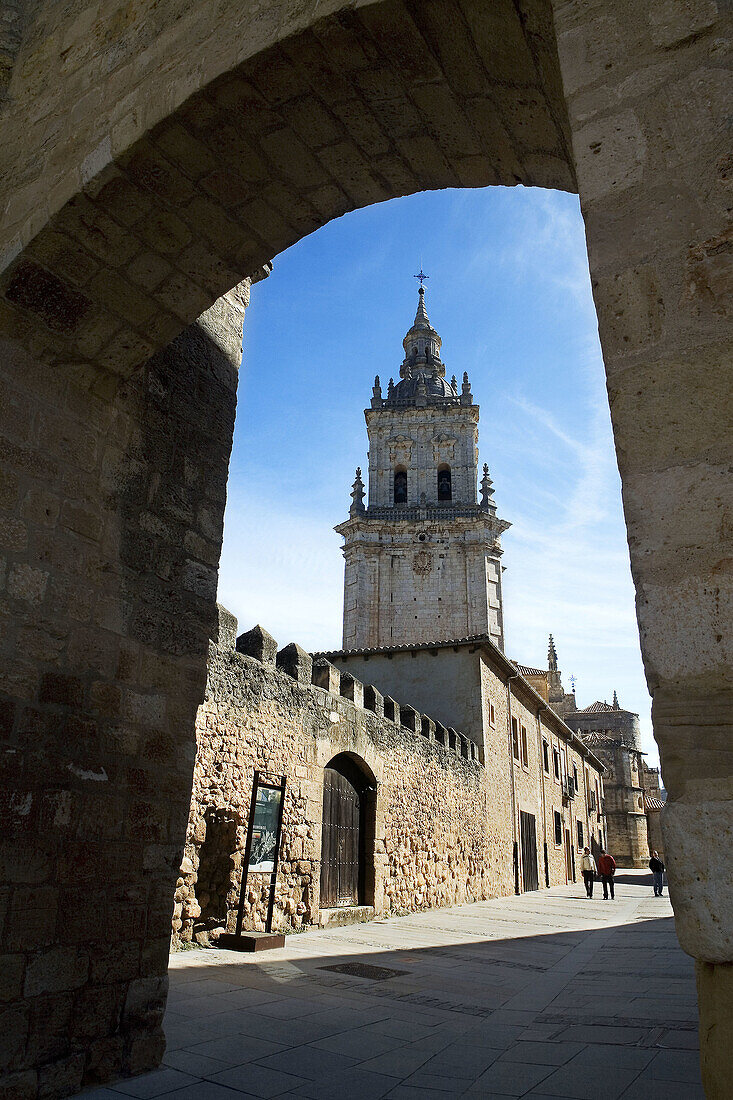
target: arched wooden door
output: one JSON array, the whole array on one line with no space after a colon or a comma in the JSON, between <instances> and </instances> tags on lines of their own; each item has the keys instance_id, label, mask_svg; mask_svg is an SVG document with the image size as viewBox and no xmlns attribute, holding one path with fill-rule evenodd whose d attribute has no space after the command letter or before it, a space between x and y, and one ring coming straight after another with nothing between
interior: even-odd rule
<instances>
[{"instance_id":1,"label":"arched wooden door","mask_svg":"<svg viewBox=\"0 0 733 1100\"><path fill-rule=\"evenodd\" d=\"M320 904L323 909L360 905L363 900L364 863L364 817L366 783L357 766L347 757L335 757L324 770Z\"/></svg>"}]
</instances>

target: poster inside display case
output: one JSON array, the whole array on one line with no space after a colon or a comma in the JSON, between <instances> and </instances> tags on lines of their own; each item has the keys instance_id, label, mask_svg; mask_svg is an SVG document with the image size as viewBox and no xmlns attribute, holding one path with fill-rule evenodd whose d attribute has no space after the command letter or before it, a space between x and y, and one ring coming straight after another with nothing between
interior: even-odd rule
<instances>
[{"instance_id":1,"label":"poster inside display case","mask_svg":"<svg viewBox=\"0 0 733 1100\"><path fill-rule=\"evenodd\" d=\"M282 798L283 794L282 788L276 788L264 785L258 785L256 790L248 867L249 872L254 873L265 872L272 873L275 868L277 845L283 806Z\"/></svg>"}]
</instances>

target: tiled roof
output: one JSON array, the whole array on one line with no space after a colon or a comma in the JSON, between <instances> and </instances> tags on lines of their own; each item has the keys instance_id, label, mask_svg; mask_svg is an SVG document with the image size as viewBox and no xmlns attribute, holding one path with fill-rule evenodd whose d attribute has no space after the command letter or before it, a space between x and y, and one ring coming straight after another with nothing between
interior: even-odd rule
<instances>
[{"instance_id":1,"label":"tiled roof","mask_svg":"<svg viewBox=\"0 0 733 1100\"><path fill-rule=\"evenodd\" d=\"M547 670L533 668L514 661L516 667L520 674L524 676L543 677L547 678Z\"/></svg>"},{"instance_id":2,"label":"tiled roof","mask_svg":"<svg viewBox=\"0 0 733 1100\"><path fill-rule=\"evenodd\" d=\"M496 648L488 634L477 634L455 639L436 639L429 641L414 643L406 643L398 645L377 647L370 647L324 651L318 651L311 654L314 658L321 657L327 658L336 657L364 656L406 652L436 648L446 648L470 645L490 644L494 648Z\"/></svg>"},{"instance_id":3,"label":"tiled roof","mask_svg":"<svg viewBox=\"0 0 733 1100\"><path fill-rule=\"evenodd\" d=\"M587 713L614 712L616 708L606 702L596 701L594 703L578 712L579 713Z\"/></svg>"},{"instance_id":4,"label":"tiled roof","mask_svg":"<svg viewBox=\"0 0 733 1100\"><path fill-rule=\"evenodd\" d=\"M665 803L663 799L653 796L645 795L644 798L645 806L646 810L655 811L661 810Z\"/></svg>"},{"instance_id":5,"label":"tiled roof","mask_svg":"<svg viewBox=\"0 0 733 1100\"><path fill-rule=\"evenodd\" d=\"M488 634L476 634L457 639L407 644L386 647L370 647L312 652L311 657L315 660L323 658L330 661L357 656L367 658L373 655L385 655L446 648L457 648L466 646L478 648L485 647L504 667L507 673L516 668L522 678L520 667L510 660L496 645ZM568 726L563 718L552 709L530 683L524 680L526 689L554 718L576 743L590 755L601 770L605 772L605 764L589 750L582 737Z\"/></svg>"}]
</instances>

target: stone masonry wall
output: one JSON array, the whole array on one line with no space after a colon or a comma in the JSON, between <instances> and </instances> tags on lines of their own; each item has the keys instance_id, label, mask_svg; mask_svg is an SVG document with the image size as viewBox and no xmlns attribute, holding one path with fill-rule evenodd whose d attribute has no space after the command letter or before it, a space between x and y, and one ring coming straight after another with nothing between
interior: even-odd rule
<instances>
[{"instance_id":1,"label":"stone masonry wall","mask_svg":"<svg viewBox=\"0 0 733 1100\"><path fill-rule=\"evenodd\" d=\"M401 707L367 688L364 707L362 685L322 661L314 666L303 651L289 673L275 666L275 642L260 660L234 650L232 629L222 629L223 643L210 646L208 688L197 721L197 755L187 842L177 886L173 923L174 945L196 939L204 942L235 920L254 769L288 776L273 928L293 929L319 920L320 857L324 767L336 755L346 751L361 760L377 787L372 826L367 823L367 902L378 913L401 913L496 896L505 886L489 837L484 772L471 743L406 707ZM268 875L249 876L244 927L263 928ZM277 658L282 663L297 648L289 645ZM311 678L326 679L331 691L311 682ZM212 824L220 839L212 843Z\"/></svg>"},{"instance_id":2,"label":"stone masonry wall","mask_svg":"<svg viewBox=\"0 0 733 1100\"><path fill-rule=\"evenodd\" d=\"M86 376L50 367L7 340L0 345L0 1026L0 1097L66 1096L86 1084L155 1067L165 1049L161 1023L166 998L171 902L187 819L195 750L194 721L204 691L206 647L214 622L215 592L241 341L243 298L231 294L120 387L108 388L108 375Z\"/></svg>"}]
</instances>

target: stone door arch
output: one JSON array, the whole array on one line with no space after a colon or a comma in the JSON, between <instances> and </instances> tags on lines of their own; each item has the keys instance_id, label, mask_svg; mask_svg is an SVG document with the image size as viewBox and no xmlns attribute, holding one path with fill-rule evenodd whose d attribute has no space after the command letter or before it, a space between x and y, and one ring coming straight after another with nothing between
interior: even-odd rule
<instances>
[{"instance_id":1,"label":"stone door arch","mask_svg":"<svg viewBox=\"0 0 733 1100\"><path fill-rule=\"evenodd\" d=\"M373 903L375 815L376 809L376 785L367 772L365 763L349 753L340 753L329 761L323 772L323 802L320 889L320 909L352 907Z\"/></svg>"}]
</instances>

